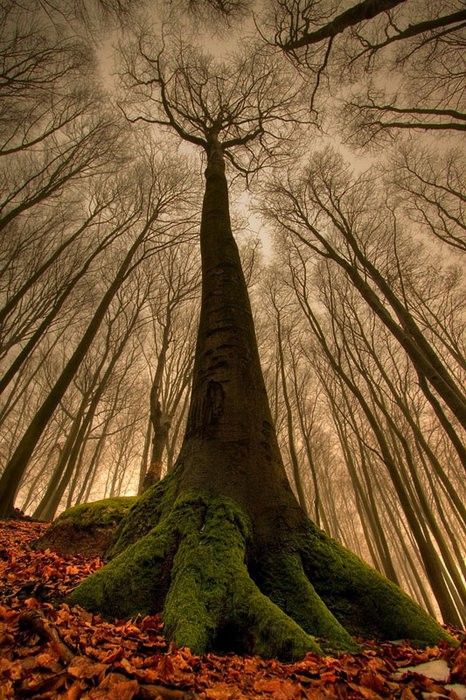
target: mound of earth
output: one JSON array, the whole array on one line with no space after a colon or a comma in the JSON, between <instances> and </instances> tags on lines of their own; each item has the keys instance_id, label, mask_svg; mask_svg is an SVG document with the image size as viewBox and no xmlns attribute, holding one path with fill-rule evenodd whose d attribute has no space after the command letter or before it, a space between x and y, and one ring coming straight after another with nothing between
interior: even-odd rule
<instances>
[{"instance_id":1,"label":"mound of earth","mask_svg":"<svg viewBox=\"0 0 466 700\"><path fill-rule=\"evenodd\" d=\"M33 544L34 549L50 549L64 555L82 554L91 557L99 556L103 557L111 544L115 530L124 516L136 501L136 497L115 497L77 505L65 510Z\"/></svg>"}]
</instances>

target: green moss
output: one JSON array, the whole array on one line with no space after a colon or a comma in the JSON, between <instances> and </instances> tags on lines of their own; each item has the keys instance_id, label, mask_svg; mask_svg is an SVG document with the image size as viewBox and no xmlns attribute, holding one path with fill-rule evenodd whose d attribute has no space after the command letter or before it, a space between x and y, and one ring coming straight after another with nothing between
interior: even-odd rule
<instances>
[{"instance_id":1,"label":"green moss","mask_svg":"<svg viewBox=\"0 0 466 700\"><path fill-rule=\"evenodd\" d=\"M120 522L129 511L136 501L136 497L119 497L105 499L95 502L79 504L64 511L32 545L36 549L44 549L49 548L63 555L82 554L88 556L105 556L107 550L112 541L115 532Z\"/></svg>"},{"instance_id":2,"label":"green moss","mask_svg":"<svg viewBox=\"0 0 466 700\"><path fill-rule=\"evenodd\" d=\"M266 657L277 657L286 661L291 661L301 658L309 651L320 653L321 649L316 640L308 634L290 617L268 597L264 595L249 577L243 575L232 596L231 602L234 609L233 619L243 635L243 648L246 652Z\"/></svg>"},{"instance_id":3,"label":"green moss","mask_svg":"<svg viewBox=\"0 0 466 700\"><path fill-rule=\"evenodd\" d=\"M241 647L242 651L287 659L299 658L309 650L318 651L319 647L313 638L265 595L259 589L250 577L245 562L247 546L251 536L251 525L238 505L226 498L213 498L187 493L178 498L171 512L151 531L82 583L70 596L70 601L88 609L119 617L159 611L163 608L166 634L180 646L188 646L197 653L224 646L229 649Z\"/></svg>"},{"instance_id":4,"label":"green moss","mask_svg":"<svg viewBox=\"0 0 466 700\"><path fill-rule=\"evenodd\" d=\"M305 573L312 582L318 594L339 621L353 634L384 639L395 639L404 638L420 641L426 644L434 644L443 639L451 643L454 641L435 620L397 586L377 572L331 538L327 536L310 523L306 539L302 543L301 551L303 559Z\"/></svg>"},{"instance_id":5,"label":"green moss","mask_svg":"<svg viewBox=\"0 0 466 700\"><path fill-rule=\"evenodd\" d=\"M226 498L215 498L203 503L203 516L201 527L191 527L185 532L175 558L172 573L172 584L165 603L164 618L168 636L180 645L187 645L198 653L210 648L222 647L255 654L291 659L302 657L308 650L318 651L319 647L315 641L263 593L259 589L250 576L245 563L246 549L251 536L251 525L237 504ZM194 503L189 496L184 505L191 514L195 511Z\"/></svg>"},{"instance_id":6,"label":"green moss","mask_svg":"<svg viewBox=\"0 0 466 700\"><path fill-rule=\"evenodd\" d=\"M167 516L173 505L176 497L177 485L176 475L180 467L176 466L162 481L146 490L137 500L125 518L121 522L115 534L114 542L108 552L110 558L118 555L131 545L151 531L163 518Z\"/></svg>"},{"instance_id":7,"label":"green moss","mask_svg":"<svg viewBox=\"0 0 466 700\"><path fill-rule=\"evenodd\" d=\"M103 525L104 526L119 523L137 501L137 497L116 497L104 499L94 502L76 505L62 512L56 522L65 521L71 521L81 526Z\"/></svg>"},{"instance_id":8,"label":"green moss","mask_svg":"<svg viewBox=\"0 0 466 700\"><path fill-rule=\"evenodd\" d=\"M107 615L120 617L163 611L167 637L180 646L187 646L199 654L211 649L278 657L287 660L300 658L308 651L321 652L314 635L325 639L324 650L352 650L356 647L349 633L388 638L406 637L430 643L449 637L435 622L395 586L309 523L308 530L287 543L280 541L266 552L258 550L251 523L238 504L231 499L190 492L179 495L173 503L175 488L168 482L153 489L133 508L124 525L132 518L138 533L145 530L144 534L102 569L84 581L71 595L70 601ZM149 532L141 519L151 504L157 506L156 524ZM127 540L134 539L134 534L126 529Z\"/></svg>"},{"instance_id":9,"label":"green moss","mask_svg":"<svg viewBox=\"0 0 466 700\"><path fill-rule=\"evenodd\" d=\"M170 520L154 529L111 561L103 568L84 580L70 595L70 602L110 617L129 617L139 613L144 614L160 611L169 585L171 562L176 546L176 536Z\"/></svg>"},{"instance_id":10,"label":"green moss","mask_svg":"<svg viewBox=\"0 0 466 700\"><path fill-rule=\"evenodd\" d=\"M199 528L199 514L197 505L189 501L190 506L186 507L185 499L179 499L175 507L157 526L152 528L149 533L141 537L108 563L105 567L86 579L70 596L70 601L93 611L98 611L107 616L127 617L140 613L144 614L161 611L170 584L173 559L181 538L188 537L191 528Z\"/></svg>"},{"instance_id":11,"label":"green moss","mask_svg":"<svg viewBox=\"0 0 466 700\"><path fill-rule=\"evenodd\" d=\"M357 646L349 633L334 616L317 593L304 572L300 556L292 550L288 552L284 551L272 552L261 561L260 587L270 598L308 633L324 639L322 643L327 652L340 651L357 651Z\"/></svg>"}]
</instances>

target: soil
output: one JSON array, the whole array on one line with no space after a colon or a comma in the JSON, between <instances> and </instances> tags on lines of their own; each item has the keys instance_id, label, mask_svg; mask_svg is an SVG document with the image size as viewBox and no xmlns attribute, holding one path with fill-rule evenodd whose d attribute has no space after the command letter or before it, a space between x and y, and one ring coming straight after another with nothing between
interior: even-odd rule
<instances>
[{"instance_id":1,"label":"soil","mask_svg":"<svg viewBox=\"0 0 466 700\"><path fill-rule=\"evenodd\" d=\"M43 550L50 549L62 555L76 555L81 554L86 557L103 557L110 546L116 528L116 524L102 525L94 525L80 526L73 522L60 521L50 526L42 536L33 543L33 548Z\"/></svg>"}]
</instances>

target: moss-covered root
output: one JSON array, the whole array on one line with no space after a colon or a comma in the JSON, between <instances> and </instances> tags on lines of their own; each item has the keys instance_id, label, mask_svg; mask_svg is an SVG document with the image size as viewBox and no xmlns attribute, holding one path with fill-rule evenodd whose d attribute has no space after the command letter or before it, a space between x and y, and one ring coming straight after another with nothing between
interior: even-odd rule
<instances>
[{"instance_id":1,"label":"moss-covered root","mask_svg":"<svg viewBox=\"0 0 466 700\"><path fill-rule=\"evenodd\" d=\"M84 581L70 596L70 600L88 609L119 617L163 610L167 637L181 646L189 646L196 654L212 649L236 650L287 659L300 658L309 650L318 652L320 648L314 639L264 594L250 578L245 561L246 548L251 534L250 524L238 506L226 498L209 499L196 495L186 494L178 498L170 514L148 534L116 557L106 566Z\"/></svg>"},{"instance_id":2,"label":"moss-covered root","mask_svg":"<svg viewBox=\"0 0 466 700\"><path fill-rule=\"evenodd\" d=\"M69 598L70 602L92 611L101 613L106 616L123 618L130 617L139 613L144 614L161 611L170 580L170 565L177 547L176 532L170 529L170 523L166 521L129 547L121 554L110 561L107 565L84 580L71 594Z\"/></svg>"},{"instance_id":3,"label":"moss-covered root","mask_svg":"<svg viewBox=\"0 0 466 700\"><path fill-rule=\"evenodd\" d=\"M198 653L212 648L234 650L266 656L276 656L283 659L301 658L307 651L320 651L316 641L266 596L259 589L249 576L245 562L246 545L250 535L250 526L238 506L228 499L216 498L206 504L201 528L185 531L173 563L172 582L165 604L164 617L167 635L179 645L186 645Z\"/></svg>"},{"instance_id":4,"label":"moss-covered root","mask_svg":"<svg viewBox=\"0 0 466 700\"><path fill-rule=\"evenodd\" d=\"M177 473L182 465L178 463L167 475L164 479L144 492L138 499L121 523L115 533L114 540L107 553L108 558L115 557L147 534L168 514L173 506L176 496Z\"/></svg>"},{"instance_id":5,"label":"moss-covered root","mask_svg":"<svg viewBox=\"0 0 466 700\"><path fill-rule=\"evenodd\" d=\"M170 511L165 501L159 524L116 557L106 566L84 581L71 595L71 601L91 610L119 617L163 611L167 636L181 646L189 646L196 654L211 650L233 650L290 660L301 657L308 651L320 652L320 648L312 634L325 639L325 650L355 649L351 634L389 639L406 638L426 643L435 643L442 639L453 641L436 622L396 586L381 576L310 523L305 538L298 534L287 549L267 550L267 556L256 554L253 581L246 565L247 553L254 552L251 524L237 504L226 498L210 498L202 494L184 494L179 496Z\"/></svg>"},{"instance_id":6,"label":"moss-covered root","mask_svg":"<svg viewBox=\"0 0 466 700\"><path fill-rule=\"evenodd\" d=\"M260 584L261 590L268 594L272 600L307 632L321 638L324 650L328 652L341 651L357 651L358 647L353 638L331 612L317 593L304 572L300 556L293 549L291 542L286 552L283 548L277 552L271 550L268 556L261 560Z\"/></svg>"},{"instance_id":7,"label":"moss-covered root","mask_svg":"<svg viewBox=\"0 0 466 700\"><path fill-rule=\"evenodd\" d=\"M455 640L426 612L397 586L377 572L309 522L308 535L301 549L302 558L306 575L312 582L316 591L328 607L347 630L356 635L386 639L409 639L422 644L434 644L441 640L446 640L455 645Z\"/></svg>"}]
</instances>

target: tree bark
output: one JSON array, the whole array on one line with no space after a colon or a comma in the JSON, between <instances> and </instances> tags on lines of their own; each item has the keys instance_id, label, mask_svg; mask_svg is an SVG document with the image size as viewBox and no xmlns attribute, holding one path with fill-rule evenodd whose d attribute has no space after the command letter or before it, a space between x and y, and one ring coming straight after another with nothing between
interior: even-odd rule
<instances>
[{"instance_id":1,"label":"tree bark","mask_svg":"<svg viewBox=\"0 0 466 700\"><path fill-rule=\"evenodd\" d=\"M411 637L434 641L446 636L439 626L399 589L316 528L305 515L289 486L277 442L261 370L247 289L229 219L228 197L222 149L214 133L208 141L208 159L201 227L202 303L194 367L192 393L185 438L175 467L162 482L144 492L121 525L110 554L115 558L105 567L84 581L72 594L71 600L88 608L118 616L164 609L165 632L170 639L199 653L211 648L236 650L291 659L301 656L308 650L321 651L313 635L325 638L324 648L355 649L350 633L377 634L385 638Z\"/></svg>"},{"instance_id":2,"label":"tree bark","mask_svg":"<svg viewBox=\"0 0 466 700\"><path fill-rule=\"evenodd\" d=\"M162 410L160 400L156 399L155 403L150 412L152 428L152 443L151 456L149 466L143 480L142 489L141 493L154 484L160 481L162 473L163 463L163 455L167 443L170 426L170 419Z\"/></svg>"}]
</instances>

